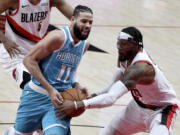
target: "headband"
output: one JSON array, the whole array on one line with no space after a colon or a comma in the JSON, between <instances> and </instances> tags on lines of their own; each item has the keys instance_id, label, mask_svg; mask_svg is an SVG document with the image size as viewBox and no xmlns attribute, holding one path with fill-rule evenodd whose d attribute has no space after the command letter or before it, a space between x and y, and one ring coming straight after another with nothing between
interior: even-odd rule
<instances>
[{"instance_id":1,"label":"headband","mask_svg":"<svg viewBox=\"0 0 180 135\"><path fill-rule=\"evenodd\" d=\"M132 39L134 38L130 35L124 32L120 32L118 36L119 41L121 39L127 40L130 39L134 40ZM142 42L137 42L140 44L138 45L143 45Z\"/></svg>"}]
</instances>

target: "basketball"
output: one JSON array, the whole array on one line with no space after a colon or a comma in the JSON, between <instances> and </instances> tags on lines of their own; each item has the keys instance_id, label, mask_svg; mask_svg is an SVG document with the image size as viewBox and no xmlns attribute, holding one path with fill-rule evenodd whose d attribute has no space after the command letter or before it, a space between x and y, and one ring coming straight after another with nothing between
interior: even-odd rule
<instances>
[{"instance_id":1,"label":"basketball","mask_svg":"<svg viewBox=\"0 0 180 135\"><path fill-rule=\"evenodd\" d=\"M80 101L84 99L86 99L86 94L84 93L80 90L75 88L70 88L72 89L69 89L61 93L62 97L63 97L63 99L67 100L76 101ZM68 115L71 117L76 117L82 114L85 110L86 109L79 109L77 110L75 110L72 114Z\"/></svg>"}]
</instances>

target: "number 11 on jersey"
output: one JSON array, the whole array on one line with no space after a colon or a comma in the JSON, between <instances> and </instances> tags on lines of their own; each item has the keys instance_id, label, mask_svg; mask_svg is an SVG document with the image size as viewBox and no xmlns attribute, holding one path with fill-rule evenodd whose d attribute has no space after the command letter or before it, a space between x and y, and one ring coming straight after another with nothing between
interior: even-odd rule
<instances>
[{"instance_id":1,"label":"number 11 on jersey","mask_svg":"<svg viewBox=\"0 0 180 135\"><path fill-rule=\"evenodd\" d=\"M66 65L61 65L59 73L57 77L57 80L60 81L66 82L69 77L71 69L71 67L67 67ZM64 76L65 76L65 77L64 78Z\"/></svg>"}]
</instances>

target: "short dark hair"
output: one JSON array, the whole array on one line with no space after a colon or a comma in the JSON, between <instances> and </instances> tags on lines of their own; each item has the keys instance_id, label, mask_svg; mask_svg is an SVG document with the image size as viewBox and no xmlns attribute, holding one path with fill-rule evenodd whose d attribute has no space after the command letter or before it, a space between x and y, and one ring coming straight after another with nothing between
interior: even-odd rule
<instances>
[{"instance_id":1,"label":"short dark hair","mask_svg":"<svg viewBox=\"0 0 180 135\"><path fill-rule=\"evenodd\" d=\"M143 47L143 37L141 33L137 28L133 27L128 27L123 29L122 28L122 32L126 33L132 36L134 41L138 42L141 47Z\"/></svg>"},{"instance_id":2,"label":"short dark hair","mask_svg":"<svg viewBox=\"0 0 180 135\"><path fill-rule=\"evenodd\" d=\"M80 12L88 12L92 14L93 14L93 10L92 12L91 8L87 7L88 6L79 5L75 7L73 14L74 17L78 17Z\"/></svg>"}]
</instances>

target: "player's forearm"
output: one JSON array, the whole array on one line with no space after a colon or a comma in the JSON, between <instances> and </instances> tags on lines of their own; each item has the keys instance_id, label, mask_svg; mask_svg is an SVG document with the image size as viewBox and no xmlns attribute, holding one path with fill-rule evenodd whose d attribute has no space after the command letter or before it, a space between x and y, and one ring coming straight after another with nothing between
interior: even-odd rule
<instances>
[{"instance_id":1,"label":"player's forearm","mask_svg":"<svg viewBox=\"0 0 180 135\"><path fill-rule=\"evenodd\" d=\"M105 107L110 106L120 97L127 93L128 91L128 90L124 84L120 81L119 81L115 83L111 86L111 87L107 93L99 95L95 97L90 99L84 100L83 101L85 108L101 108Z\"/></svg>"},{"instance_id":2,"label":"player's forearm","mask_svg":"<svg viewBox=\"0 0 180 135\"><path fill-rule=\"evenodd\" d=\"M38 61L33 60L30 58L26 56L23 61L24 64L28 70L35 79L41 83L48 92L49 93L51 92L52 88L52 87L47 81L44 77L41 71L37 62Z\"/></svg>"},{"instance_id":3,"label":"player's forearm","mask_svg":"<svg viewBox=\"0 0 180 135\"><path fill-rule=\"evenodd\" d=\"M64 0L53 0L52 2L52 6L58 7L56 8L66 17L70 20L73 14L73 9L69 3L68 3Z\"/></svg>"},{"instance_id":4,"label":"player's forearm","mask_svg":"<svg viewBox=\"0 0 180 135\"><path fill-rule=\"evenodd\" d=\"M70 20L73 14L73 9L69 4L65 3L62 8L63 14Z\"/></svg>"}]
</instances>

